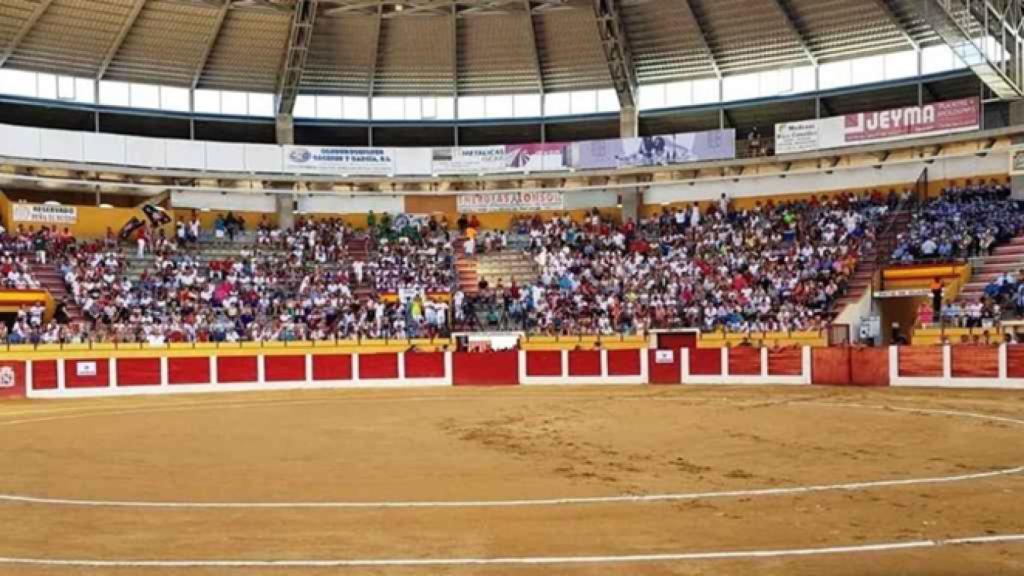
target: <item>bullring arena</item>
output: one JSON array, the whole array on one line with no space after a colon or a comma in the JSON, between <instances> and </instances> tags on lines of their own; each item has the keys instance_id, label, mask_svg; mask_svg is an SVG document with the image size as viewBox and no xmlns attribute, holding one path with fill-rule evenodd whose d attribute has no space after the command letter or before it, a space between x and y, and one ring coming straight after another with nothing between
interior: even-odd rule
<instances>
[{"instance_id":1,"label":"bullring arena","mask_svg":"<svg viewBox=\"0 0 1024 576\"><path fill-rule=\"evenodd\" d=\"M255 355L259 381L239 384L245 360L217 361L218 384L185 384L176 369L163 369L176 383L138 384L153 376L144 359L117 359L113 373L99 359L99 383L75 376L77 360L64 361L56 390L79 398L62 401L14 401L0 405L0 458L7 464L0 486L0 514L10 530L0 546L0 571L13 574L138 573L238 573L583 574L749 574L1012 573L1022 569L1020 476L1023 472L1021 395L1018 391L800 385L800 376L766 376L790 385L753 385L760 376L745 376L746 385L669 384L663 367L659 384L615 385L616 377L571 376L597 354L607 368L636 351L565 353L570 376L526 376L529 386L470 386L466 377L483 366L491 376L522 357L526 372L543 372L550 353L443 353L351 355L362 389L308 389L316 380L282 382L281 374L308 357L313 379L340 357ZM284 388L290 390L155 395L173 386L235 389ZM429 376L432 360L453 373L458 386L440 386ZM401 358L408 387L385 377ZM89 399L124 388L154 395ZM55 362L32 361L33 385ZM656 353L652 351L640 371L651 379ZM178 364L173 356L156 364Z\"/></svg>"},{"instance_id":2,"label":"bullring arena","mask_svg":"<svg viewBox=\"0 0 1024 576\"><path fill-rule=\"evenodd\" d=\"M1024 0L0 0L0 576L563 575L987 576L1024 574Z\"/></svg>"}]
</instances>

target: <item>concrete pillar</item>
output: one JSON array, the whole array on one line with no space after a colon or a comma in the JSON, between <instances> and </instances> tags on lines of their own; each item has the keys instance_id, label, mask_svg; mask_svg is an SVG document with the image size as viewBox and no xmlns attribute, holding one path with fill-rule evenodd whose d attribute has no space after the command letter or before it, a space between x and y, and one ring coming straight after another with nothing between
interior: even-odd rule
<instances>
[{"instance_id":1,"label":"concrete pillar","mask_svg":"<svg viewBox=\"0 0 1024 576\"><path fill-rule=\"evenodd\" d=\"M295 143L294 136L294 117L290 114L278 114L275 119L276 140L277 144L284 145L290 145Z\"/></svg>"},{"instance_id":2,"label":"concrete pillar","mask_svg":"<svg viewBox=\"0 0 1024 576\"><path fill-rule=\"evenodd\" d=\"M1024 100L1009 102L1009 125L1012 127L1024 125ZM1011 180L1011 198L1019 200L1024 200L1024 176L1013 176ZM1024 144L1024 136L1017 135L1011 138L1012 145L1020 145Z\"/></svg>"},{"instance_id":3,"label":"concrete pillar","mask_svg":"<svg viewBox=\"0 0 1024 576\"><path fill-rule=\"evenodd\" d=\"M638 113L635 106L631 107L623 106L620 112L620 138L633 138L638 137L639 133L638 128Z\"/></svg>"},{"instance_id":4,"label":"concrete pillar","mask_svg":"<svg viewBox=\"0 0 1024 576\"><path fill-rule=\"evenodd\" d=\"M621 206L621 213L623 222L633 219L636 223L639 219L641 200L640 188L629 188L627 189L620 189L619 193Z\"/></svg>"},{"instance_id":5,"label":"concrete pillar","mask_svg":"<svg viewBox=\"0 0 1024 576\"><path fill-rule=\"evenodd\" d=\"M292 195L282 194L275 195L276 206L276 210L278 221L278 226L283 229L290 229L294 224L294 199Z\"/></svg>"}]
</instances>

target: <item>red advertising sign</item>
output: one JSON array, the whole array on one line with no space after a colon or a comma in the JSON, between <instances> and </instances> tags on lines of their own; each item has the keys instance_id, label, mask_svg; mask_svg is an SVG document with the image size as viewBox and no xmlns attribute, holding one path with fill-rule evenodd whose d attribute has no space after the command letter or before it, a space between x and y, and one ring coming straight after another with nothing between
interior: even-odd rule
<instances>
[{"instance_id":1,"label":"red advertising sign","mask_svg":"<svg viewBox=\"0 0 1024 576\"><path fill-rule=\"evenodd\" d=\"M11 397L20 398L25 397L25 362L14 361L12 362L0 362L0 400Z\"/></svg>"},{"instance_id":2,"label":"red advertising sign","mask_svg":"<svg viewBox=\"0 0 1024 576\"><path fill-rule=\"evenodd\" d=\"M967 98L905 108L845 115L844 120L845 142L867 142L940 132L979 128L980 123L978 98Z\"/></svg>"}]
</instances>

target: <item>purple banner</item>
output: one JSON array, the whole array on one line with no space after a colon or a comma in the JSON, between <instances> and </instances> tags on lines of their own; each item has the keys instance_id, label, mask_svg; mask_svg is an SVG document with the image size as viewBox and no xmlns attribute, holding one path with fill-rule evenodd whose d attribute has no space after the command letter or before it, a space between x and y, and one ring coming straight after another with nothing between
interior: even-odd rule
<instances>
[{"instance_id":1,"label":"purple banner","mask_svg":"<svg viewBox=\"0 0 1024 576\"><path fill-rule=\"evenodd\" d=\"M569 146L569 166L576 169L609 169L632 167L654 166L711 160L735 159L735 130L717 130L704 132L664 135L627 139L614 139L576 142Z\"/></svg>"}]
</instances>

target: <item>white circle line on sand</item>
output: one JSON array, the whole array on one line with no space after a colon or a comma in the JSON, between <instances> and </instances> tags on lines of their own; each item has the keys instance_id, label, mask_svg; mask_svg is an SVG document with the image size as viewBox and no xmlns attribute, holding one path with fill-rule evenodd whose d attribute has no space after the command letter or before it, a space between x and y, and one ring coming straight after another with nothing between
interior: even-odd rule
<instances>
[{"instance_id":1,"label":"white circle line on sand","mask_svg":"<svg viewBox=\"0 0 1024 576\"><path fill-rule=\"evenodd\" d=\"M631 503L648 503L705 499L774 496L841 491L854 491L901 486L955 483L1022 474L1024 470L1023 466L957 475L929 477L755 489L680 493L611 495L605 496L525 499L454 501L377 501L271 502L196 502L174 501L122 501L41 497L15 494L0 494L0 502L75 507L105 507L155 509L405 509L428 508L487 508L555 506ZM1024 426L1024 420L964 411L850 403L807 401L799 404L828 407L859 408L964 417ZM233 408L245 407L245 403L228 405ZM132 410L127 413L145 412L142 410Z\"/></svg>"},{"instance_id":2,"label":"white circle line on sand","mask_svg":"<svg viewBox=\"0 0 1024 576\"><path fill-rule=\"evenodd\" d=\"M620 555L508 557L478 558L416 558L394 559L252 560L125 560L47 559L0 557L0 564L55 566L86 568L339 568L362 567L426 567L494 565L554 565L716 560L731 559L737 560L881 552L966 545L1007 544L1024 541L1024 534L1007 534L964 537L944 540L938 539L888 542L871 544L811 548L693 552Z\"/></svg>"},{"instance_id":3,"label":"white circle line on sand","mask_svg":"<svg viewBox=\"0 0 1024 576\"><path fill-rule=\"evenodd\" d=\"M535 499L456 501L281 502L195 502L115 501L35 497L12 494L0 494L0 501L19 503L64 506L95 507L206 509L375 509L516 507L659 502L706 499L788 495L837 491L854 491L885 487L963 482L1024 473L1024 466L1014 468L960 475L803 486L741 490L639 495L624 495Z\"/></svg>"}]
</instances>

